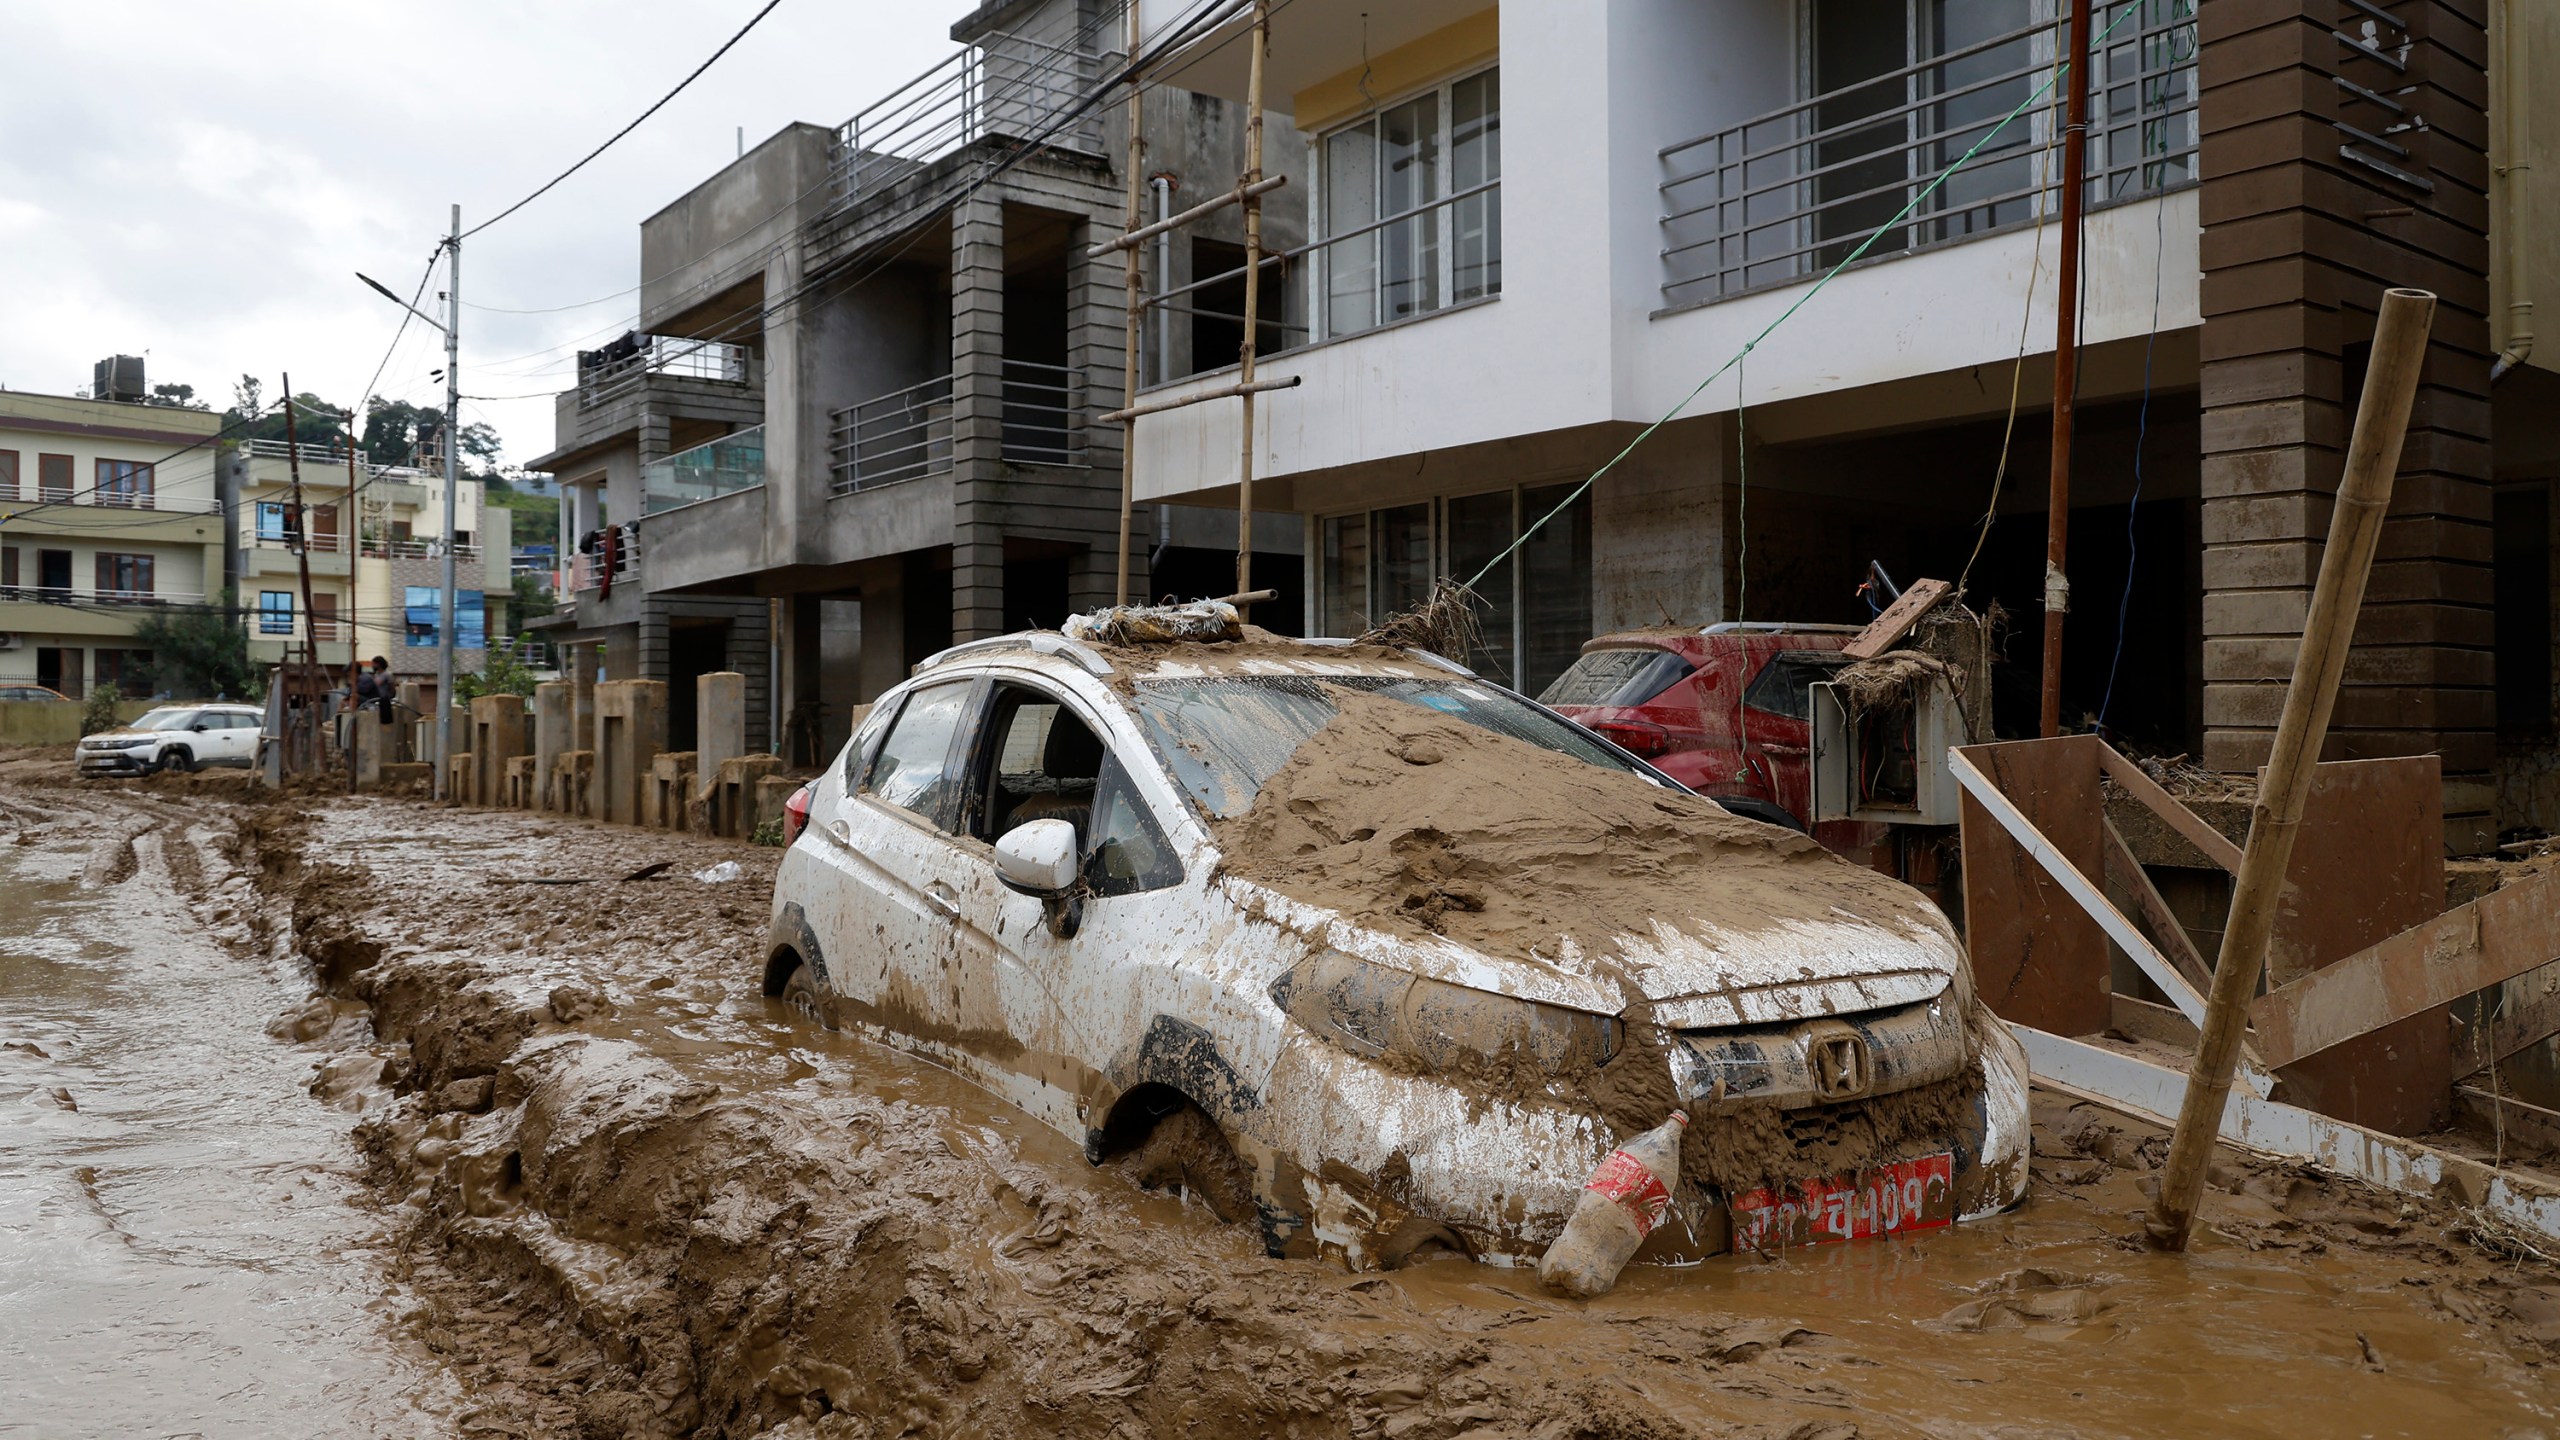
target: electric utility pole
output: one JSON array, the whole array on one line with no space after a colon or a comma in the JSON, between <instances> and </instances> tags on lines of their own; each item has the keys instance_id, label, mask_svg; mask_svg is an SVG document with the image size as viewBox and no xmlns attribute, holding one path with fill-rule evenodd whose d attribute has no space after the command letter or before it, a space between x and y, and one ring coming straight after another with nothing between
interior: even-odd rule
<instances>
[{"instance_id":1,"label":"electric utility pole","mask_svg":"<svg viewBox=\"0 0 2560 1440\"><path fill-rule=\"evenodd\" d=\"M2069 605L2067 541L2079 341L2077 332L2088 121L2091 0L2071 0L2067 28L2069 53L2063 73L2067 83L2064 132L2054 380L2045 581L2039 735L2050 739L2060 734L2063 639Z\"/></svg>"},{"instance_id":2,"label":"electric utility pole","mask_svg":"<svg viewBox=\"0 0 2560 1440\"><path fill-rule=\"evenodd\" d=\"M447 399L443 437L445 489L443 511L443 565L439 649L438 716L433 794L438 801L448 798L452 718L455 694L456 594L456 523L459 474L459 379L458 360L460 227L459 204L452 205L450 233L447 242L447 320L445 326Z\"/></svg>"}]
</instances>

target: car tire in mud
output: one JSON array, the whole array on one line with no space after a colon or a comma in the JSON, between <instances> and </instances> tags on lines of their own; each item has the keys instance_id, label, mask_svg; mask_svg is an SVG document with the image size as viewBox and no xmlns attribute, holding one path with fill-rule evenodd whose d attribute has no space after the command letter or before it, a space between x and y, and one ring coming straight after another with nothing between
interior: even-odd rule
<instances>
[{"instance_id":1,"label":"car tire in mud","mask_svg":"<svg viewBox=\"0 0 2560 1440\"><path fill-rule=\"evenodd\" d=\"M803 1021L819 1028L833 1029L824 993L810 967L803 963L792 970L779 997L784 1005Z\"/></svg>"},{"instance_id":2,"label":"car tire in mud","mask_svg":"<svg viewBox=\"0 0 2560 1440\"><path fill-rule=\"evenodd\" d=\"M1140 1140L1114 1162L1132 1182L1147 1190L1175 1189L1200 1199L1222 1223L1237 1223L1255 1218L1259 1213L1253 1173L1207 1113L1188 1100L1161 1116Z\"/></svg>"},{"instance_id":3,"label":"car tire in mud","mask_svg":"<svg viewBox=\"0 0 2560 1440\"><path fill-rule=\"evenodd\" d=\"M181 773L194 773L198 767L192 752L184 747L176 747L166 752L154 768L175 770Z\"/></svg>"}]
</instances>

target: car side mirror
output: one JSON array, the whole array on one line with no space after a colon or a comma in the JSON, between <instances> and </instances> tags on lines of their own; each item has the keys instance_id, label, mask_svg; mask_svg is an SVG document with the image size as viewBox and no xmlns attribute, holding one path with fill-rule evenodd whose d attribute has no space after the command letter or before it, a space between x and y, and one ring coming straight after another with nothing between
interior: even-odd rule
<instances>
[{"instance_id":1,"label":"car side mirror","mask_svg":"<svg viewBox=\"0 0 2560 1440\"><path fill-rule=\"evenodd\" d=\"M1075 826L1066 820L1050 818L1029 821L1006 832L994 845L996 875L1012 891L1045 900L1064 898L1076 887L1080 869Z\"/></svg>"},{"instance_id":2,"label":"car side mirror","mask_svg":"<svg viewBox=\"0 0 2560 1440\"><path fill-rule=\"evenodd\" d=\"M198 721L191 724L189 728L191 732L202 733L207 732L211 728L208 722Z\"/></svg>"}]
</instances>

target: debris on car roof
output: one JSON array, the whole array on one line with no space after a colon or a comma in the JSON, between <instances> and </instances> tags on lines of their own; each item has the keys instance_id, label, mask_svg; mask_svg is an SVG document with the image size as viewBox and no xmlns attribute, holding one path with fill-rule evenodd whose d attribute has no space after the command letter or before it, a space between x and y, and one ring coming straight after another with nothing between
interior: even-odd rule
<instances>
[{"instance_id":1,"label":"debris on car roof","mask_svg":"<svg viewBox=\"0 0 2560 1440\"><path fill-rule=\"evenodd\" d=\"M1178 605L1118 606L1069 617L1061 628L1066 638L1084 643L1120 646L1198 642L1217 643L1243 640L1244 628L1239 610L1226 600L1202 600Z\"/></svg>"}]
</instances>

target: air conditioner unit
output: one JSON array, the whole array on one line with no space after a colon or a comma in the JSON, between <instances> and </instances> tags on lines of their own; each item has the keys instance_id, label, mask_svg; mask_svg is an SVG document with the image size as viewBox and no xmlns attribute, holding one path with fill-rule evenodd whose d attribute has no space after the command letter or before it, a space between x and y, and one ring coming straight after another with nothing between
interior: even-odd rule
<instances>
[{"instance_id":1,"label":"air conditioner unit","mask_svg":"<svg viewBox=\"0 0 2560 1440\"><path fill-rule=\"evenodd\" d=\"M22 634L14 632L0 632L0 651L14 651L22 648L24 642Z\"/></svg>"},{"instance_id":2,"label":"air conditioner unit","mask_svg":"<svg viewBox=\"0 0 2560 1440\"><path fill-rule=\"evenodd\" d=\"M1966 726L1951 685L1942 675L1921 678L1908 693L1908 704L1868 710L1852 718L1840 684L1822 681L1810 685L1812 817L1815 821L1838 820L1948 826L1959 822L1962 793L1947 759L1949 746L1967 743Z\"/></svg>"}]
</instances>

